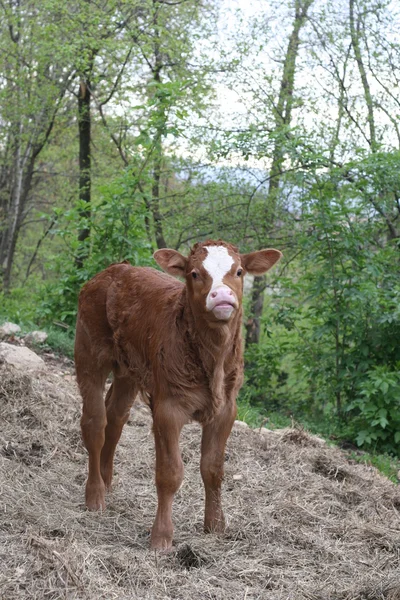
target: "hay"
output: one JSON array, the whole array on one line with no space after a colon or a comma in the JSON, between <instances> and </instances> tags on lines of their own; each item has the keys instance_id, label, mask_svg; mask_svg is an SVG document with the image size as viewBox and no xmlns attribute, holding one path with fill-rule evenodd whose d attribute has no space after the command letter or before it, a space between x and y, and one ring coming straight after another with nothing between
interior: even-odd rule
<instances>
[{"instance_id":1,"label":"hay","mask_svg":"<svg viewBox=\"0 0 400 600\"><path fill-rule=\"evenodd\" d=\"M235 426L228 444L223 498L229 529L224 536L206 535L202 532L203 490L199 473L200 430L195 424L185 427L181 443L186 480L174 503L175 539L176 551L167 556L149 551L149 532L155 512L154 453L150 416L144 407L135 407L117 451L115 483L104 514L87 513L83 505L86 459L79 432L80 402L72 376L51 367L37 378L0 368L0 497L0 599L5 600L41 599L96 600L128 599L169 600L257 600L400 600L400 498L397 487L383 477L373 468L349 462L341 451L328 448L304 432L286 430L281 436Z\"/></svg>"}]
</instances>

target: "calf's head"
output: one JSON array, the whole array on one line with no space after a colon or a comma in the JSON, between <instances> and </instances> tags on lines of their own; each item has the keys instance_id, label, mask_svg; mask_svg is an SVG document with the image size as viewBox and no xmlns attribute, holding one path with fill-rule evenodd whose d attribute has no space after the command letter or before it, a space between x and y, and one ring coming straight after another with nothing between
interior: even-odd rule
<instances>
[{"instance_id":1,"label":"calf's head","mask_svg":"<svg viewBox=\"0 0 400 600\"><path fill-rule=\"evenodd\" d=\"M154 254L155 259L162 269L171 275L186 279L189 301L196 313L200 313L211 322L228 322L241 306L243 291L243 278L245 274L260 275L269 270L281 257L281 252L274 249L267 249L245 254L240 254L237 248L226 242L210 240L196 244L187 258L175 250L169 249L157 250Z\"/></svg>"}]
</instances>

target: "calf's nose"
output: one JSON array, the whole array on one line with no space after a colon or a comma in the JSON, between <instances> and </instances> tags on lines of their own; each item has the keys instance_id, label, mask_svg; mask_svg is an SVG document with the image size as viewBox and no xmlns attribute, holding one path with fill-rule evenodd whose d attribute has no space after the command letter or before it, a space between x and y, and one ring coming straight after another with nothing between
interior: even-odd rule
<instances>
[{"instance_id":1,"label":"calf's nose","mask_svg":"<svg viewBox=\"0 0 400 600\"><path fill-rule=\"evenodd\" d=\"M220 287L210 293L212 299L216 299L219 301L228 300L232 300L233 292L230 288L224 287Z\"/></svg>"}]
</instances>

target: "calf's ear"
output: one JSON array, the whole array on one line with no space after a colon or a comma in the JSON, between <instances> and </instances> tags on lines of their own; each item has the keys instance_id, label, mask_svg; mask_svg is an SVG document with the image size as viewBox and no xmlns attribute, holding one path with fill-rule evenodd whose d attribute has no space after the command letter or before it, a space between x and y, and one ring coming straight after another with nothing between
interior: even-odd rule
<instances>
[{"instance_id":1,"label":"calf's ear","mask_svg":"<svg viewBox=\"0 0 400 600\"><path fill-rule=\"evenodd\" d=\"M164 271L173 276L178 277L184 277L186 269L187 258L182 255L177 251L172 249L161 249L156 251L153 255L154 258L158 264Z\"/></svg>"},{"instance_id":2,"label":"calf's ear","mask_svg":"<svg viewBox=\"0 0 400 600\"><path fill-rule=\"evenodd\" d=\"M261 275L267 271L282 257L282 253L275 249L267 249L241 255L241 263L248 273L255 275Z\"/></svg>"}]
</instances>

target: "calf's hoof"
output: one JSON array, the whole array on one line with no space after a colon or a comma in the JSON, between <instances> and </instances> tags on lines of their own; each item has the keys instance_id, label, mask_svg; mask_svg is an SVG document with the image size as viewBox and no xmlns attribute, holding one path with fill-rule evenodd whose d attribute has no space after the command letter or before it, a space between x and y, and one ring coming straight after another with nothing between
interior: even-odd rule
<instances>
[{"instance_id":1,"label":"calf's hoof","mask_svg":"<svg viewBox=\"0 0 400 600\"><path fill-rule=\"evenodd\" d=\"M164 541L159 543L155 543L151 542L151 549L156 551L161 554L169 554L175 551L177 549L172 544L167 541Z\"/></svg>"},{"instance_id":2,"label":"calf's hoof","mask_svg":"<svg viewBox=\"0 0 400 600\"><path fill-rule=\"evenodd\" d=\"M104 482L106 491L110 491L112 487L112 474L113 476L112 470L105 469L103 470L102 468L101 472L102 478Z\"/></svg>"},{"instance_id":3,"label":"calf's hoof","mask_svg":"<svg viewBox=\"0 0 400 600\"><path fill-rule=\"evenodd\" d=\"M105 502L105 488L104 483L101 485L91 485L87 484L86 489L86 507L91 511L104 511L106 507Z\"/></svg>"},{"instance_id":4,"label":"calf's hoof","mask_svg":"<svg viewBox=\"0 0 400 600\"><path fill-rule=\"evenodd\" d=\"M222 517L214 519L206 519L204 523L204 532L207 533L214 533L221 534L225 532L226 528L225 520L223 516Z\"/></svg>"},{"instance_id":5,"label":"calf's hoof","mask_svg":"<svg viewBox=\"0 0 400 600\"><path fill-rule=\"evenodd\" d=\"M159 532L153 528L151 535L151 541L150 545L151 549L153 549L164 553L168 553L173 552L174 548L172 544L172 534L168 534Z\"/></svg>"}]
</instances>

